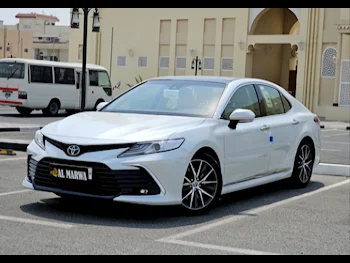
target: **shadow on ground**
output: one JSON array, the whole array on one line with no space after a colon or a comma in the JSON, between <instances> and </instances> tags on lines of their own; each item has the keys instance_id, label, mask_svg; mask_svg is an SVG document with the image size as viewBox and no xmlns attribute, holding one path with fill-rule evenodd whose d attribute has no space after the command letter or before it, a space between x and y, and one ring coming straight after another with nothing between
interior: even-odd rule
<instances>
[{"instance_id":1,"label":"shadow on ground","mask_svg":"<svg viewBox=\"0 0 350 263\"><path fill-rule=\"evenodd\" d=\"M316 181L311 181L307 188L299 189L294 189L289 186L288 180L281 181L226 195L221 198L216 207L208 213L200 216L190 216L179 206L145 206L102 201L86 199L67 200L57 197L58 198L43 199L36 203L31 203L21 206L21 211L41 218L70 223L93 225L114 226L132 228L142 228L157 229L172 228L195 225L229 216L240 215L246 215L246 211L252 209L274 203L317 190L325 186L324 184Z\"/></svg>"}]
</instances>

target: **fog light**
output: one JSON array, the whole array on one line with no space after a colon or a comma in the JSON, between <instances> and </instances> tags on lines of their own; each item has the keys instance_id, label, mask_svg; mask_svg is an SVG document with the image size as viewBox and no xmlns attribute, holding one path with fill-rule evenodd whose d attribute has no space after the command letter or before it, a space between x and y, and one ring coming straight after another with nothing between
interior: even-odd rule
<instances>
[{"instance_id":1,"label":"fog light","mask_svg":"<svg viewBox=\"0 0 350 263\"><path fill-rule=\"evenodd\" d=\"M147 194L148 192L148 190L146 189L141 189L140 192L142 194Z\"/></svg>"}]
</instances>

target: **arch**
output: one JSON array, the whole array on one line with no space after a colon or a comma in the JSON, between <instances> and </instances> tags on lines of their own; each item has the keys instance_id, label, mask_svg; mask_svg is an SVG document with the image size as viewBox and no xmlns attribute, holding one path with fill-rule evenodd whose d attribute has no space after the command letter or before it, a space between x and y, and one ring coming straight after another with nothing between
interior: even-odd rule
<instances>
[{"instance_id":1,"label":"arch","mask_svg":"<svg viewBox=\"0 0 350 263\"><path fill-rule=\"evenodd\" d=\"M299 19L298 22L297 20L291 28L289 32L290 35L295 35L299 34L300 30L300 24Z\"/></svg>"},{"instance_id":2,"label":"arch","mask_svg":"<svg viewBox=\"0 0 350 263\"><path fill-rule=\"evenodd\" d=\"M336 74L336 62L337 52L336 48L332 47L329 47L325 49L322 55L321 73L321 77L324 78L335 78Z\"/></svg>"},{"instance_id":3,"label":"arch","mask_svg":"<svg viewBox=\"0 0 350 263\"><path fill-rule=\"evenodd\" d=\"M272 29L271 32L263 33L264 34L289 34L290 30L295 24L298 21L300 21L300 15L301 11L300 8L250 8L250 12L249 31L248 29L249 34L256 34L256 29L263 17L263 23L267 23L266 28L271 28L271 24L272 25L280 24L281 29L277 30L283 32L275 32L274 33ZM277 13L283 12L287 17L288 22L283 18L279 19ZM271 23L271 19L277 20ZM284 14L278 14L281 16ZM275 16L277 18L272 18Z\"/></svg>"}]
</instances>

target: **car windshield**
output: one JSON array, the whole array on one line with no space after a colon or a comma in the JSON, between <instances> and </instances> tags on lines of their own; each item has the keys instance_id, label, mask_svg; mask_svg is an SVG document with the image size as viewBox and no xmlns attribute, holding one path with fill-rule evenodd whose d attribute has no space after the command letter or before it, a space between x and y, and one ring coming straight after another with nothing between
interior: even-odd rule
<instances>
[{"instance_id":1,"label":"car windshield","mask_svg":"<svg viewBox=\"0 0 350 263\"><path fill-rule=\"evenodd\" d=\"M227 84L223 83L204 81L173 80L150 80L130 90L112 102L101 111L106 112L112 112L133 113L166 115L187 116L204 117L211 117L214 113L218 103Z\"/></svg>"}]
</instances>

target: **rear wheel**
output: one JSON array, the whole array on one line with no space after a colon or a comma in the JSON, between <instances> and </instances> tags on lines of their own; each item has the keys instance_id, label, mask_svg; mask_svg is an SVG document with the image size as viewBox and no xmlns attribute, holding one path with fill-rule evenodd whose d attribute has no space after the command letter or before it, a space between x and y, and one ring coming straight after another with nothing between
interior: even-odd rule
<instances>
[{"instance_id":1,"label":"rear wheel","mask_svg":"<svg viewBox=\"0 0 350 263\"><path fill-rule=\"evenodd\" d=\"M294 165L293 171L291 179L294 186L299 187L305 187L308 185L312 175L315 157L314 154L314 149L312 143L311 143L307 140L303 140L299 146L297 152L295 160Z\"/></svg>"},{"instance_id":2,"label":"rear wheel","mask_svg":"<svg viewBox=\"0 0 350 263\"><path fill-rule=\"evenodd\" d=\"M16 109L21 115L26 116L30 115L31 114L33 110L28 108L22 107L16 107Z\"/></svg>"},{"instance_id":3,"label":"rear wheel","mask_svg":"<svg viewBox=\"0 0 350 263\"><path fill-rule=\"evenodd\" d=\"M212 209L219 197L221 193L222 185L222 180L219 166L215 159L211 155L204 153L195 156L191 161L187 169L183 183L182 192L182 205L185 210L191 214L198 214L205 213Z\"/></svg>"}]
</instances>

